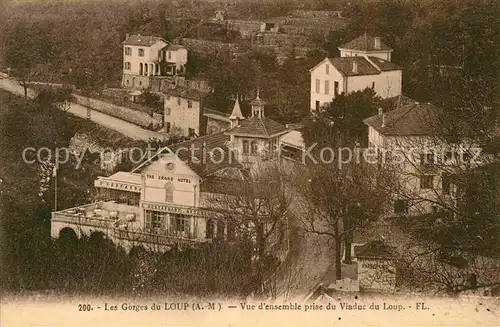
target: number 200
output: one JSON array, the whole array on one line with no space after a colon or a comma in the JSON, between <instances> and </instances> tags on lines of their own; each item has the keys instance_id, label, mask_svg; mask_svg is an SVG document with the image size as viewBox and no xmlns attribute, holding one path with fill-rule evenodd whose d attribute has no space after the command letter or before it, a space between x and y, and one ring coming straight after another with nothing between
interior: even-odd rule
<instances>
[{"instance_id":1,"label":"number 200","mask_svg":"<svg viewBox=\"0 0 500 327\"><path fill-rule=\"evenodd\" d=\"M78 304L78 311L91 311L92 309L90 304Z\"/></svg>"}]
</instances>

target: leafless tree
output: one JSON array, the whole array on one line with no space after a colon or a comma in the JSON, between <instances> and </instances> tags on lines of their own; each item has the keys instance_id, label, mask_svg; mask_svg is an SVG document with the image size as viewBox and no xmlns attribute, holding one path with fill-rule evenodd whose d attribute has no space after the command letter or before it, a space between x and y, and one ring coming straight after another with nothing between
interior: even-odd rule
<instances>
[{"instance_id":1,"label":"leafless tree","mask_svg":"<svg viewBox=\"0 0 500 327\"><path fill-rule=\"evenodd\" d=\"M467 289L497 285L500 281L500 276L491 272L498 271L499 260L493 258L495 250L499 248L500 214L498 207L500 199L500 170L498 164L498 154L483 151L484 144L493 137L494 125L489 127L483 122L485 112L477 111L477 105L463 109L439 108L429 105L427 110L420 109L421 115L414 124L427 127L427 132L420 135L402 135L386 137L384 154L396 169L397 186L394 190L393 198L398 201L389 215L397 218L392 221L393 226L386 225L385 233L391 243L399 248L398 269L398 284L405 287L438 291L459 292ZM468 111L463 117L455 113Z\"/></svg>"},{"instance_id":2,"label":"leafless tree","mask_svg":"<svg viewBox=\"0 0 500 327\"><path fill-rule=\"evenodd\" d=\"M266 254L277 255L280 248L287 247L288 221L292 197L286 189L285 184L288 178L281 165L272 161L265 164L259 164L250 171L242 171L239 178L212 180L211 184L220 186L218 190L206 194L207 205L213 213L213 220L218 227L220 239L224 237L219 227L227 226L225 238L231 241L238 237L253 242L255 251L254 255L256 283L260 287L264 280Z\"/></svg>"},{"instance_id":3,"label":"leafless tree","mask_svg":"<svg viewBox=\"0 0 500 327\"><path fill-rule=\"evenodd\" d=\"M335 243L335 271L337 280L342 279L341 272L342 242L345 246L346 262L351 263L351 245L354 231L360 230L367 227L378 220L388 207L392 190L392 180L390 170L383 170L381 166L370 163L353 160L339 168L336 164L318 164L303 168L302 172L296 176L295 188L299 194L301 206L310 213L301 220L306 231L331 237Z\"/></svg>"}]
</instances>

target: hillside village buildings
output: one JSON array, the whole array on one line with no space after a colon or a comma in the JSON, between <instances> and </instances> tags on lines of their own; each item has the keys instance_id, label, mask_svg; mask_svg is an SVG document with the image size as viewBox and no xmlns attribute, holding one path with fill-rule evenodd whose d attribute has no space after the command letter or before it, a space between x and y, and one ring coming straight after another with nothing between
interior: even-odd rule
<instances>
[{"instance_id":1,"label":"hillside village buildings","mask_svg":"<svg viewBox=\"0 0 500 327\"><path fill-rule=\"evenodd\" d=\"M151 250L160 251L166 250L174 246L193 246L210 241L215 238L232 240L235 236L235 226L230 226L224 221L211 219L213 215L211 198L225 195L228 184L241 183L253 165L261 160L279 160L279 138L289 132L286 127L266 117L264 113L264 102L258 96L252 103L252 117L245 118L242 114L237 100L229 118L230 126L228 130L214 133L161 149L145 160L131 172L118 172L108 177L98 177L94 184L102 201L79 207L53 212L51 236L56 237L65 233L73 233L78 236L95 231L103 232L110 239L129 250L135 246L142 246Z\"/></svg>"},{"instance_id":2,"label":"hillside village buildings","mask_svg":"<svg viewBox=\"0 0 500 327\"><path fill-rule=\"evenodd\" d=\"M322 106L330 102L339 94L344 93L346 94L357 91L361 91L367 88L372 88L381 98L389 98L401 95L402 89L402 68L391 62L391 55L392 49L383 43L379 37L373 37L365 33L365 34L350 42L339 47L341 53L341 57L335 58L326 58L310 70L311 74L311 91L310 106L312 113L320 110Z\"/></svg>"},{"instance_id":3,"label":"hillside village buildings","mask_svg":"<svg viewBox=\"0 0 500 327\"><path fill-rule=\"evenodd\" d=\"M251 110L247 118L243 113L238 96L230 114L207 108L206 99L211 91L207 82L200 79L186 79L182 77L187 61L187 51L184 47L171 44L160 38L150 36L132 35L124 41L124 54L123 89L143 89L149 87L163 96L164 122L163 132L170 133L176 130L191 140L159 149L145 156L140 164L130 172L118 172L108 176L99 177L93 182L100 201L77 207L53 212L51 223L51 237L58 237L69 233L78 236L96 231L104 233L108 238L128 251L138 246L154 251L165 251L175 247L195 247L214 240L234 241L242 228L227 220L216 218L218 204L213 202L235 195L228 190L248 183L245 179L262 164L278 162L305 164L303 155L306 145L300 131L266 117L266 104L257 90L255 99L249 103ZM440 211L447 203L454 205L457 191L453 181L457 161L461 158L465 147L471 147L475 144L451 144L441 137L438 114L439 109L430 104L407 100L397 101L396 108L369 118L364 121L368 129L368 150L374 150L382 162L392 163L393 155L398 152L404 159L397 167L397 190L389 216L414 216ZM311 94L310 109L314 113L341 93L349 93L371 88L382 98L402 98L402 68L391 62L392 49L378 38L365 34L339 47L340 58L326 58L311 69ZM353 247L357 270L358 289L394 289L396 278L392 249L376 241Z\"/></svg>"}]
</instances>

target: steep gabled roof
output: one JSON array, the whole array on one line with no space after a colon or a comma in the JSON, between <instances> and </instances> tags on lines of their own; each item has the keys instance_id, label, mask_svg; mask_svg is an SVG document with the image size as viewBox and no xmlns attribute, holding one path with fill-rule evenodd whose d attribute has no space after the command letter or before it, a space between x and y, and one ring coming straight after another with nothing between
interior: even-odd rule
<instances>
[{"instance_id":1,"label":"steep gabled roof","mask_svg":"<svg viewBox=\"0 0 500 327\"><path fill-rule=\"evenodd\" d=\"M239 125L225 132L229 135L244 135L260 137L269 137L278 134L285 133L288 129L283 125L267 117L259 117L255 116L241 121Z\"/></svg>"},{"instance_id":2,"label":"steep gabled roof","mask_svg":"<svg viewBox=\"0 0 500 327\"><path fill-rule=\"evenodd\" d=\"M387 135L400 135L413 136L436 135L443 132L440 126L440 120L439 109L430 103L416 103L405 104L396 109L377 115L368 118L364 120L365 124L373 128L382 134Z\"/></svg>"},{"instance_id":3,"label":"steep gabled roof","mask_svg":"<svg viewBox=\"0 0 500 327\"><path fill-rule=\"evenodd\" d=\"M345 49L359 51L392 51L393 49L382 42L380 42L380 49L375 48L375 38L367 33L364 34L347 43L340 46L339 49Z\"/></svg>"},{"instance_id":4,"label":"steep gabled roof","mask_svg":"<svg viewBox=\"0 0 500 327\"><path fill-rule=\"evenodd\" d=\"M133 35L129 36L126 40L121 43L125 45L139 46L143 46L148 47L153 45L161 41L167 43L169 43L162 38L153 36L146 36L138 34L137 35Z\"/></svg>"},{"instance_id":5,"label":"steep gabled roof","mask_svg":"<svg viewBox=\"0 0 500 327\"><path fill-rule=\"evenodd\" d=\"M135 168L132 172L137 173L149 165L157 161L164 155L174 154L199 176L203 178L219 170L230 167L242 168L241 164L236 161L235 156L230 150L227 145L230 139L224 132L219 132L200 137L195 139L179 143L166 147L161 148L155 154Z\"/></svg>"},{"instance_id":6,"label":"steep gabled roof","mask_svg":"<svg viewBox=\"0 0 500 327\"><path fill-rule=\"evenodd\" d=\"M227 144L229 143L230 137L222 132L218 132L180 143L170 146L171 151L178 153L178 157L183 161L201 177L205 177L222 169L230 167L241 168L241 164L236 161L236 156L232 153ZM190 150L177 151L181 148Z\"/></svg>"}]
</instances>

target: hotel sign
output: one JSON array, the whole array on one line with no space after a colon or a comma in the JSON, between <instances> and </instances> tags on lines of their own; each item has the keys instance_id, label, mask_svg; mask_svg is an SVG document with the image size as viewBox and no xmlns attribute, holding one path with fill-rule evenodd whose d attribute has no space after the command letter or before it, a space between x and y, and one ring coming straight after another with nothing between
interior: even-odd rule
<instances>
[{"instance_id":1,"label":"hotel sign","mask_svg":"<svg viewBox=\"0 0 500 327\"><path fill-rule=\"evenodd\" d=\"M148 179L155 179L173 182L175 179L177 182L186 183L191 183L191 179L187 178L175 178L171 176L157 175L147 174L146 177Z\"/></svg>"},{"instance_id":2,"label":"hotel sign","mask_svg":"<svg viewBox=\"0 0 500 327\"><path fill-rule=\"evenodd\" d=\"M159 211L163 212L179 214L191 216L200 216L204 217L208 215L208 212L206 211L201 210L197 208L186 208L167 205L157 204L152 204L144 203L143 202L142 207L147 210Z\"/></svg>"}]
</instances>

